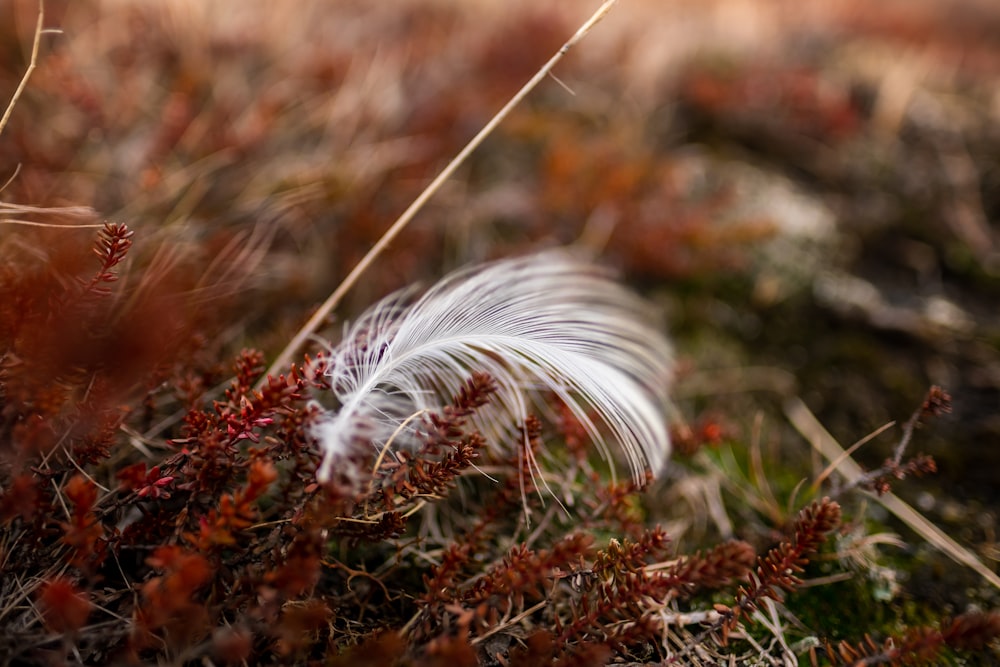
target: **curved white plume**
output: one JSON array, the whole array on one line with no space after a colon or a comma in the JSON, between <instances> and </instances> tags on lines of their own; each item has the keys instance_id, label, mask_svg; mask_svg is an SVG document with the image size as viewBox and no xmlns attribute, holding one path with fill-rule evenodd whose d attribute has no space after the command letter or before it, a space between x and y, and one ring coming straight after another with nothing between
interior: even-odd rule
<instances>
[{"instance_id":1,"label":"curved white plume","mask_svg":"<svg viewBox=\"0 0 1000 667\"><path fill-rule=\"evenodd\" d=\"M544 412L538 396L551 391L569 406L606 457L610 455L605 439L608 435L622 447L634 477L640 481L647 465L658 472L670 451L664 413L672 362L671 346L647 317L647 304L611 279L607 272L562 252L550 252L482 265L450 274L408 307L405 295L393 295L369 310L348 331L343 342L332 351L328 373L340 410L317 424L313 430L325 453L317 478L326 482L334 462L362 438L380 449L407 418L420 410L437 410L447 404L473 372L486 372L496 381L498 390L472 420L492 445L513 445L532 406ZM394 445L414 436L413 428L395 436Z\"/></svg>"}]
</instances>

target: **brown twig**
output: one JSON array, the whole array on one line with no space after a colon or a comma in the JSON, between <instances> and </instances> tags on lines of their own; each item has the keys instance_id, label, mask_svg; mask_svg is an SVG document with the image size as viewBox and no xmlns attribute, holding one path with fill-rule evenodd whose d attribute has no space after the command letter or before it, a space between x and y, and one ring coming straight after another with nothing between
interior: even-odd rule
<instances>
[{"instance_id":1,"label":"brown twig","mask_svg":"<svg viewBox=\"0 0 1000 667\"><path fill-rule=\"evenodd\" d=\"M44 0L39 0L39 6L37 20L34 34L31 54L28 66L25 71L0 121L0 133L1 135L7 123L20 96L25 88L30 77L36 67L44 19Z\"/></svg>"},{"instance_id":2,"label":"brown twig","mask_svg":"<svg viewBox=\"0 0 1000 667\"><path fill-rule=\"evenodd\" d=\"M606 0L598 9L554 55L534 75L451 161L396 220L284 348L267 371L267 375L274 374L288 364L306 340L314 333L371 264L423 207L426 203L477 148L544 78L550 74L557 63L601 20L608 14L617 0Z\"/></svg>"}]
</instances>

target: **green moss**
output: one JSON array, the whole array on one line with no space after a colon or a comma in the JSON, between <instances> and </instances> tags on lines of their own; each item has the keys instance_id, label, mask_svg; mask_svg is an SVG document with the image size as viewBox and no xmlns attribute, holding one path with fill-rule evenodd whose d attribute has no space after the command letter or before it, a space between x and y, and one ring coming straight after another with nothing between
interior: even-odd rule
<instances>
[{"instance_id":1,"label":"green moss","mask_svg":"<svg viewBox=\"0 0 1000 667\"><path fill-rule=\"evenodd\" d=\"M883 588L879 582L870 578L863 572L858 572L850 579L825 585L805 588L788 597L787 607L806 627L812 629L822 640L837 641L857 641L867 634L878 640L904 632L907 627L923 625L936 625L940 619L924 605L919 604L912 600L883 601ZM807 576L826 576L836 571L830 562L810 568Z\"/></svg>"}]
</instances>

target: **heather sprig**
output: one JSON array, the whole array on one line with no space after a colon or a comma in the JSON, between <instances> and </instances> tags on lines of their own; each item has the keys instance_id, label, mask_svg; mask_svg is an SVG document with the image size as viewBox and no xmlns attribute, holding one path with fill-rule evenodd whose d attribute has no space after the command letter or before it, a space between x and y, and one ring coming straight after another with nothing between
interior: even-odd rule
<instances>
[{"instance_id":1,"label":"heather sprig","mask_svg":"<svg viewBox=\"0 0 1000 667\"><path fill-rule=\"evenodd\" d=\"M884 462L879 468L866 472L838 491L842 492L851 488L858 487L883 495L890 491L892 482L911 476L919 477L935 473L937 469L937 465L933 457L923 454L918 454L904 461L904 457L911 442L916 429L930 420L943 414L951 412L951 396L941 387L934 385L928 391L922 403L904 424L900 438L893 451L893 455Z\"/></svg>"},{"instance_id":2,"label":"heather sprig","mask_svg":"<svg viewBox=\"0 0 1000 667\"><path fill-rule=\"evenodd\" d=\"M868 667L878 665L896 665L903 666L940 664L946 651L980 651L1000 636L1000 613L994 612L970 611L952 619L943 621L939 627L914 627L897 636L890 637L878 642L868 636L861 642L853 644L843 641L833 644L826 644L821 655L831 665L843 665L847 667ZM816 650L811 653L811 663L815 666L820 664Z\"/></svg>"}]
</instances>

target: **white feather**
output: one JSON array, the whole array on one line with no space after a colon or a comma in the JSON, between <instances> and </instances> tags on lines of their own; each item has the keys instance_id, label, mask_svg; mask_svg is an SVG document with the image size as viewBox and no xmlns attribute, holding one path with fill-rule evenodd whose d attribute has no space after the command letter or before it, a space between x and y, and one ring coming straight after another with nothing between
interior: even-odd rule
<instances>
[{"instance_id":1,"label":"white feather","mask_svg":"<svg viewBox=\"0 0 1000 667\"><path fill-rule=\"evenodd\" d=\"M549 391L568 404L605 457L611 457L607 437L621 446L635 480L641 480L647 466L658 472L669 454L670 445L664 417L673 355L665 336L649 321L647 304L611 279L607 272L562 252L548 252L464 269L447 276L410 306L406 294L393 295L369 310L347 332L343 342L331 351L328 374L340 410L315 424L313 432L325 455L317 479L328 481L333 465L361 440L381 449L408 417L421 410L438 410L450 400L474 371L489 373L499 387L487 405L478 410L472 421L493 446L514 446L528 413L544 409L540 397ZM401 446L415 435L412 427L392 442Z\"/></svg>"}]
</instances>

